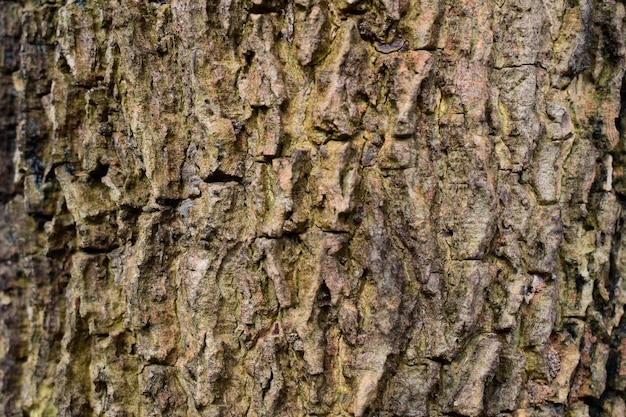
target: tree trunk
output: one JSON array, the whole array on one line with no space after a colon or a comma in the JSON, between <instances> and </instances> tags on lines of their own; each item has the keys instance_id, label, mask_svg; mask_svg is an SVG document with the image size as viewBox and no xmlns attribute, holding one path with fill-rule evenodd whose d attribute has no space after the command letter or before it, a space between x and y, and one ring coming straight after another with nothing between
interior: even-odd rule
<instances>
[{"instance_id":1,"label":"tree trunk","mask_svg":"<svg viewBox=\"0 0 626 417\"><path fill-rule=\"evenodd\" d=\"M626 118L620 103L626 102L624 4L613 0L332 0L74 0L0 1L0 414L4 416L356 416L624 416L626 380L626 236L623 232L626 198Z\"/></svg>"}]
</instances>

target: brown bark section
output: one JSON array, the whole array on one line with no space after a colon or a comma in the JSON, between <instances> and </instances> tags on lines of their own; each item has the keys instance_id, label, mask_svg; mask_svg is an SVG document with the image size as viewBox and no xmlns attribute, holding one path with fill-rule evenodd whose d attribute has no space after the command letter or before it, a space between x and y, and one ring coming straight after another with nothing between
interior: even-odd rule
<instances>
[{"instance_id":1,"label":"brown bark section","mask_svg":"<svg viewBox=\"0 0 626 417\"><path fill-rule=\"evenodd\" d=\"M8 416L571 416L624 416L626 380L626 280L626 237L622 233L626 187L624 179L624 4L615 1L583 0L452 1L354 0L88 1L0 2L0 414Z\"/></svg>"}]
</instances>

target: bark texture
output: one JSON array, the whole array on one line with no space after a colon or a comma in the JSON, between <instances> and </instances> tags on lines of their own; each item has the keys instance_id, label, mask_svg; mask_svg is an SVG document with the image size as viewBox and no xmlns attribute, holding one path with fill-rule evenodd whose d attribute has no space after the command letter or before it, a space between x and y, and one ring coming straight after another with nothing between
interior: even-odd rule
<instances>
[{"instance_id":1,"label":"bark texture","mask_svg":"<svg viewBox=\"0 0 626 417\"><path fill-rule=\"evenodd\" d=\"M622 232L626 198L624 117L621 101L626 102L624 4L613 0L175 0L169 1L103 0L0 1L0 415L21 416L355 416L625 416L626 375L626 235Z\"/></svg>"}]
</instances>

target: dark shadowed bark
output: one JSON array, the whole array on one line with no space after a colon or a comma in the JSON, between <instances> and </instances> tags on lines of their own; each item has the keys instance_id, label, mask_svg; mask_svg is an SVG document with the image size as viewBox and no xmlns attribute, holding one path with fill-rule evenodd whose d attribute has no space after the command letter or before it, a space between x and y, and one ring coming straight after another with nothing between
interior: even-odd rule
<instances>
[{"instance_id":1,"label":"dark shadowed bark","mask_svg":"<svg viewBox=\"0 0 626 417\"><path fill-rule=\"evenodd\" d=\"M146 0L0 1L0 415L9 417L90 416L295 417L300 416L409 417L424 416L624 416L626 380L626 237L624 233L626 114L624 4L613 0Z\"/></svg>"}]
</instances>

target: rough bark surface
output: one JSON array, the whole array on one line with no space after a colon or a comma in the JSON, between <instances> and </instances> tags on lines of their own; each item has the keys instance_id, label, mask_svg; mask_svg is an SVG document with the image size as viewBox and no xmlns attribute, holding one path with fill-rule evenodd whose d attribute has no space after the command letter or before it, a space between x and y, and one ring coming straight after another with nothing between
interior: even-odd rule
<instances>
[{"instance_id":1,"label":"rough bark surface","mask_svg":"<svg viewBox=\"0 0 626 417\"><path fill-rule=\"evenodd\" d=\"M626 236L623 232L626 152L624 4L613 0L298 0L46 1L0 1L0 414L4 416L480 416L625 416L626 375Z\"/></svg>"}]
</instances>

